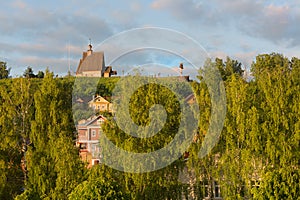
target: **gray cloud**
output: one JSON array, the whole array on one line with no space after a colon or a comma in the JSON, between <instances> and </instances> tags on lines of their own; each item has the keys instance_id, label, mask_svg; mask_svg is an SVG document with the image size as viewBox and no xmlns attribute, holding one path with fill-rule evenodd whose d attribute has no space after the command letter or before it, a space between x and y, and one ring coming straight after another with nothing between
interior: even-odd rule
<instances>
[{"instance_id":1,"label":"gray cloud","mask_svg":"<svg viewBox=\"0 0 300 200\"><path fill-rule=\"evenodd\" d=\"M72 60L76 59L76 68L83 51L87 50L88 40L91 37L94 48L99 43L111 36L115 33L123 30L137 26L134 19L137 13L141 12L141 6L138 1L133 1L128 5L128 9L124 8L122 10L115 8L115 12L103 12L105 7L107 11L111 6L108 2L100 1L87 3L77 0L73 1L71 6L69 2L61 2L58 7L53 9L46 7L42 2L37 2L30 4L27 1L17 0L5 4L8 9L0 11L0 21L6 23L2 23L0 29L0 34L2 38L0 42L1 50L0 48L1 57L10 62L9 65L13 67L12 72L20 74L20 67L30 66L37 68L51 66L58 72L65 71L60 69L65 69L68 57ZM104 16L108 13L110 16ZM53 7L53 2L50 6Z\"/></svg>"},{"instance_id":2,"label":"gray cloud","mask_svg":"<svg viewBox=\"0 0 300 200\"><path fill-rule=\"evenodd\" d=\"M55 74L59 74L63 75L67 74L68 70L68 65L69 61L68 58L44 58L33 56L24 56L15 60L16 63L22 63L22 65L20 66L13 66L11 70L13 74L18 75L22 75L25 70L26 67L29 66L33 68L34 73L36 73L39 71L44 71L47 67L51 72L52 70ZM75 72L78 63L78 59L70 59L71 72Z\"/></svg>"},{"instance_id":3,"label":"gray cloud","mask_svg":"<svg viewBox=\"0 0 300 200\"><path fill-rule=\"evenodd\" d=\"M190 1L188 2L180 0L156 0L150 5L154 9L163 9L171 13L172 16L194 27L198 27L202 24L210 26L217 26L225 28L229 26L235 27L237 31L253 37L262 38L270 41L276 44L284 44L292 46L300 45L300 26L298 26L300 18L299 7L295 6L296 1L290 1L285 3L285 5L277 5L270 3L260 1L244 0L236 0L226 1L222 0L200 1Z\"/></svg>"},{"instance_id":4,"label":"gray cloud","mask_svg":"<svg viewBox=\"0 0 300 200\"><path fill-rule=\"evenodd\" d=\"M31 5L27 1L17 0L12 2L3 2L4 7L13 9L2 9L0 16L1 25L0 30L1 40L0 56L6 60L16 73L21 73L19 67L25 67L29 65L37 69L41 67L51 66L58 71L66 71L68 63L69 52L72 66L76 68L81 55L87 48L88 38L91 38L95 51L98 44L115 33L134 27L138 27L139 23L154 23L150 20L158 20L152 17L148 22L146 18L155 12L147 10L145 3L136 0L129 3L120 2L119 7L108 1L95 1L87 3L79 0L72 1L72 5L67 1L61 2L57 8L48 8L42 5L43 3L38 1ZM187 27L182 31L192 35L204 44L207 50L213 55L228 55L242 59L246 64L250 63L254 52L259 52L254 45L262 42L276 48L291 49L300 45L300 28L298 24L300 20L300 9L295 0L291 0L283 5L267 3L272 1L233 0L229 1L219 0L204 1L164 0L154 0L150 8L170 14L171 19L163 19L156 24L170 23L170 28L174 25L181 28ZM132 64L153 59L153 55L146 53L132 58ZM118 44L107 51L118 51L120 45ZM139 16L147 21L140 22ZM203 39L204 31L208 34ZM185 50L193 53L192 49ZM239 37L235 41L235 36Z\"/></svg>"},{"instance_id":5,"label":"gray cloud","mask_svg":"<svg viewBox=\"0 0 300 200\"><path fill-rule=\"evenodd\" d=\"M112 29L104 19L91 15L82 15L78 14L70 15L66 13L54 12L56 13L50 13L46 10L36 10L24 9L24 13L21 15L14 14L8 15L5 13L0 13L0 21L5 21L6 23L0 29L0 34L9 39L0 41L1 48L0 51L4 58L8 58L11 63L7 63L12 67L12 73L16 73L20 75L19 67L32 66L33 68L37 68L51 66L55 73L60 73L66 71L68 63L66 60L70 53L70 58L76 58L76 65L78 64L82 51L87 50L88 39L91 38L93 42L101 42L109 36L113 34ZM11 39L16 38L15 41Z\"/></svg>"},{"instance_id":6,"label":"gray cloud","mask_svg":"<svg viewBox=\"0 0 300 200\"><path fill-rule=\"evenodd\" d=\"M35 41L29 41L41 44L49 44L56 45L64 43L70 42L77 45L82 44L82 40L84 39L88 42L88 37L92 37L96 42L97 40L101 41L108 37L113 32L107 22L103 20L98 17L90 15L71 15L71 16L66 13L50 13L45 10L41 10L33 13L32 12L25 13L25 15L15 15L9 16L5 15L5 13L0 16L0 21L5 21L9 22L0 28L0 34L14 36L20 39L28 38Z\"/></svg>"}]
</instances>

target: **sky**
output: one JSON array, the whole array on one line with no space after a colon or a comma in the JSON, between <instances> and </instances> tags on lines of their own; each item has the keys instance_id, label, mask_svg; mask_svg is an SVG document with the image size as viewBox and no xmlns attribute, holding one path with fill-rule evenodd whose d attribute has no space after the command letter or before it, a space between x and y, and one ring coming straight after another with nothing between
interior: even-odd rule
<instances>
[{"instance_id":1,"label":"sky","mask_svg":"<svg viewBox=\"0 0 300 200\"><path fill-rule=\"evenodd\" d=\"M100 44L117 34L123 33L129 30L148 27L157 27L179 32L197 42L211 58L219 57L224 59L228 56L241 62L247 70L258 54L277 52L289 57L300 57L300 2L296 0L285 1L281 0L212 0L208 1L196 0L138 0L126 1L108 0L86 1L79 0L67 1L56 1L18 0L6 1L2 0L0 11L0 61L4 61L11 70L11 76L16 77L21 75L29 65L36 73L40 70L44 71L47 67L57 75L66 75L70 66L71 71L75 72L83 51L87 50L90 37L95 50L102 51ZM175 59L173 55L168 55L164 52L146 50L130 54L127 59L121 59L114 64L126 66L152 62L170 66L176 66L180 59ZM113 51L123 47L117 45ZM159 38L163 44L165 38ZM131 41L135 42L134 37Z\"/></svg>"}]
</instances>

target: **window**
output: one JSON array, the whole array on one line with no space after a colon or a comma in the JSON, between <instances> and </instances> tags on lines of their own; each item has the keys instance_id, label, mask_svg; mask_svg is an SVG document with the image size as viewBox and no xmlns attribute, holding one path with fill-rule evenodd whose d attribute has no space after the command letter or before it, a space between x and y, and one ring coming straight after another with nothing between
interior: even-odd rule
<instances>
[{"instance_id":1,"label":"window","mask_svg":"<svg viewBox=\"0 0 300 200\"><path fill-rule=\"evenodd\" d=\"M211 191L210 190L210 186L206 184L205 187L205 193L204 194L205 198L209 198L211 195L210 196Z\"/></svg>"},{"instance_id":2,"label":"window","mask_svg":"<svg viewBox=\"0 0 300 200\"><path fill-rule=\"evenodd\" d=\"M251 182L252 188L257 188L258 189L260 185L260 182L256 180L252 180Z\"/></svg>"},{"instance_id":3,"label":"window","mask_svg":"<svg viewBox=\"0 0 300 200\"><path fill-rule=\"evenodd\" d=\"M92 165L95 165L100 164L100 160L98 159L93 159L92 161Z\"/></svg>"},{"instance_id":4,"label":"window","mask_svg":"<svg viewBox=\"0 0 300 200\"><path fill-rule=\"evenodd\" d=\"M215 180L214 182L214 197L216 198L220 198L221 196L220 190L220 186Z\"/></svg>"},{"instance_id":5,"label":"window","mask_svg":"<svg viewBox=\"0 0 300 200\"><path fill-rule=\"evenodd\" d=\"M204 199L209 199L211 196L211 190L210 186L209 181L205 180L201 182L202 187L201 192L204 197Z\"/></svg>"},{"instance_id":6,"label":"window","mask_svg":"<svg viewBox=\"0 0 300 200\"><path fill-rule=\"evenodd\" d=\"M80 143L79 148L82 149L86 149L86 143Z\"/></svg>"},{"instance_id":7,"label":"window","mask_svg":"<svg viewBox=\"0 0 300 200\"><path fill-rule=\"evenodd\" d=\"M222 199L221 196L221 192L219 183L215 181L211 180L204 180L202 183L202 190L201 190L204 197L204 199Z\"/></svg>"},{"instance_id":8,"label":"window","mask_svg":"<svg viewBox=\"0 0 300 200\"><path fill-rule=\"evenodd\" d=\"M92 137L96 137L96 130L92 130Z\"/></svg>"}]
</instances>

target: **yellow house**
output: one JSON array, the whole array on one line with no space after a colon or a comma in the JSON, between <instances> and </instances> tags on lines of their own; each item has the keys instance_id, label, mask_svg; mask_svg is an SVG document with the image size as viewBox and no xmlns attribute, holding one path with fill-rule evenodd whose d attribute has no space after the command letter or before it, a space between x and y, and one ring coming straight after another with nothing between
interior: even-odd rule
<instances>
[{"instance_id":1,"label":"yellow house","mask_svg":"<svg viewBox=\"0 0 300 200\"><path fill-rule=\"evenodd\" d=\"M192 94L188 95L185 99L186 102L190 105L197 103L196 97L195 96L193 92Z\"/></svg>"},{"instance_id":2,"label":"yellow house","mask_svg":"<svg viewBox=\"0 0 300 200\"><path fill-rule=\"evenodd\" d=\"M112 103L111 103L101 96L99 95L93 96L93 98L89 103L88 101L89 107L90 107L94 109L95 110L103 112L112 112Z\"/></svg>"}]
</instances>

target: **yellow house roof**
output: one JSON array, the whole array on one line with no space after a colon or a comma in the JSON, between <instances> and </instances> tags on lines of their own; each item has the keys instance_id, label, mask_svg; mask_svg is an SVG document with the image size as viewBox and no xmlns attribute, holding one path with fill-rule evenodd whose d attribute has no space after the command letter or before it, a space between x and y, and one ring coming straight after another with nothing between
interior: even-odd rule
<instances>
[{"instance_id":1,"label":"yellow house roof","mask_svg":"<svg viewBox=\"0 0 300 200\"><path fill-rule=\"evenodd\" d=\"M90 101L89 104L96 103L98 103L109 104L110 102L106 100L106 99L99 95L98 95Z\"/></svg>"}]
</instances>

